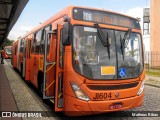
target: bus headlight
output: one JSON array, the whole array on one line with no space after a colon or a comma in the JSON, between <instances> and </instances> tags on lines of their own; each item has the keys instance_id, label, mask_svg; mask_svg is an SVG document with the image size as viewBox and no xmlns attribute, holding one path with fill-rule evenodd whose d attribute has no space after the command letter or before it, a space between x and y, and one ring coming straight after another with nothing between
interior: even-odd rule
<instances>
[{"instance_id":1,"label":"bus headlight","mask_svg":"<svg viewBox=\"0 0 160 120\"><path fill-rule=\"evenodd\" d=\"M143 92L144 86L144 80L143 80L140 88L137 94L138 95L139 95Z\"/></svg>"},{"instance_id":2,"label":"bus headlight","mask_svg":"<svg viewBox=\"0 0 160 120\"><path fill-rule=\"evenodd\" d=\"M88 96L84 93L78 85L73 82L71 82L71 86L77 98L78 98L82 100L89 101L90 100Z\"/></svg>"}]
</instances>

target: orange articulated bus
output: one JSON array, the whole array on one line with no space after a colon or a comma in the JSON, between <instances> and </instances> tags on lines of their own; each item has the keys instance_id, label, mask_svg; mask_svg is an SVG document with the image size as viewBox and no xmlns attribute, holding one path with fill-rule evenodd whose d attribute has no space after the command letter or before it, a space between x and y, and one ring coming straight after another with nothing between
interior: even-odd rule
<instances>
[{"instance_id":1,"label":"orange articulated bus","mask_svg":"<svg viewBox=\"0 0 160 120\"><path fill-rule=\"evenodd\" d=\"M4 58L7 59L11 59L11 47L13 46L5 46L4 49Z\"/></svg>"},{"instance_id":2,"label":"orange articulated bus","mask_svg":"<svg viewBox=\"0 0 160 120\"><path fill-rule=\"evenodd\" d=\"M54 102L55 108L54 106L55 111L63 111L66 115L73 116L89 115L124 110L134 108L142 105L144 94L143 90L144 86L145 70L144 66L143 47L142 35L140 25L137 19L118 13L98 9L70 6L61 11L54 16L31 31L14 43L12 47L13 51L13 67L17 68L25 79L33 84L38 90L43 99L49 99Z\"/></svg>"}]
</instances>

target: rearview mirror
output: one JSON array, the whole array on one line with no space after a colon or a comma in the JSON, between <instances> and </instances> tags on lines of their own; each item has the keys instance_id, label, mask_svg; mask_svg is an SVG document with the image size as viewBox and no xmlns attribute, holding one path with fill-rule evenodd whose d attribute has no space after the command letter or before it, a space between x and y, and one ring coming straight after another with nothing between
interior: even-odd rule
<instances>
[{"instance_id":1,"label":"rearview mirror","mask_svg":"<svg viewBox=\"0 0 160 120\"><path fill-rule=\"evenodd\" d=\"M70 26L68 22L66 22L63 24L62 35L62 44L65 46L69 46L71 43L69 39L69 30Z\"/></svg>"}]
</instances>

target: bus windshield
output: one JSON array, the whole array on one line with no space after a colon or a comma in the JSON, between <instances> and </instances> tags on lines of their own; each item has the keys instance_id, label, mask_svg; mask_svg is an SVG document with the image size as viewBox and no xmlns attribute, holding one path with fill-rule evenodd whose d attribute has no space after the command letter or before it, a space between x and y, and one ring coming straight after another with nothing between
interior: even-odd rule
<instances>
[{"instance_id":1,"label":"bus windshield","mask_svg":"<svg viewBox=\"0 0 160 120\"><path fill-rule=\"evenodd\" d=\"M74 26L73 33L73 66L76 72L77 72L85 77L89 79L103 79L101 80L110 79L123 79L134 78L139 76L143 69L142 58L141 39L140 34L136 33L131 33L130 38L123 48L123 55L122 52L121 45L121 40L125 35L126 31L119 31L101 28L101 33L102 35L99 35L98 28L96 27L78 26ZM102 41L102 37L103 35L103 40ZM107 47L105 46L108 45Z\"/></svg>"}]
</instances>

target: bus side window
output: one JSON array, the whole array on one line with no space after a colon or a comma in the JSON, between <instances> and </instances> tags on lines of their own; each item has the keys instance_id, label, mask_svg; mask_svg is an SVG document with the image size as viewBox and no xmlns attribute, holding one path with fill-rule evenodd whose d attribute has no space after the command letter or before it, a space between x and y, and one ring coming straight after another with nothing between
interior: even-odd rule
<instances>
[{"instance_id":1,"label":"bus side window","mask_svg":"<svg viewBox=\"0 0 160 120\"><path fill-rule=\"evenodd\" d=\"M35 38L36 41L35 46L35 53L38 54L39 54L40 50L40 43L42 35L42 30L40 30L36 33Z\"/></svg>"},{"instance_id":2,"label":"bus side window","mask_svg":"<svg viewBox=\"0 0 160 120\"><path fill-rule=\"evenodd\" d=\"M23 52L24 43L24 39L21 39L20 46L20 52Z\"/></svg>"},{"instance_id":3,"label":"bus side window","mask_svg":"<svg viewBox=\"0 0 160 120\"><path fill-rule=\"evenodd\" d=\"M40 44L40 54L44 54L44 50L45 48L44 44L45 40L45 29L43 29L42 32L42 38Z\"/></svg>"},{"instance_id":4,"label":"bus side window","mask_svg":"<svg viewBox=\"0 0 160 120\"><path fill-rule=\"evenodd\" d=\"M22 52L25 54L23 54L26 59L26 39L28 38L24 38L23 41L23 45Z\"/></svg>"},{"instance_id":5,"label":"bus side window","mask_svg":"<svg viewBox=\"0 0 160 120\"><path fill-rule=\"evenodd\" d=\"M47 26L47 27L43 29L42 38L41 43L40 41L41 45L40 50L41 48L40 53L43 54L44 54L45 45L44 45L46 38L46 30L51 30L51 25ZM49 54L50 43L50 39L51 37L50 35L48 40L47 47L47 54Z\"/></svg>"},{"instance_id":6,"label":"bus side window","mask_svg":"<svg viewBox=\"0 0 160 120\"><path fill-rule=\"evenodd\" d=\"M29 39L28 44L28 51L27 58L30 58L30 54L31 50L30 51L31 47L31 41Z\"/></svg>"},{"instance_id":7,"label":"bus side window","mask_svg":"<svg viewBox=\"0 0 160 120\"><path fill-rule=\"evenodd\" d=\"M35 42L35 37L33 35L33 38L31 46L31 53L34 53L35 47L36 40Z\"/></svg>"},{"instance_id":8,"label":"bus side window","mask_svg":"<svg viewBox=\"0 0 160 120\"><path fill-rule=\"evenodd\" d=\"M47 54L49 54L50 44L51 39L51 35L49 35L49 38L47 44ZM51 25L47 27L46 26L45 30L51 30Z\"/></svg>"},{"instance_id":9,"label":"bus side window","mask_svg":"<svg viewBox=\"0 0 160 120\"><path fill-rule=\"evenodd\" d=\"M17 44L15 47L15 56L17 53Z\"/></svg>"}]
</instances>

